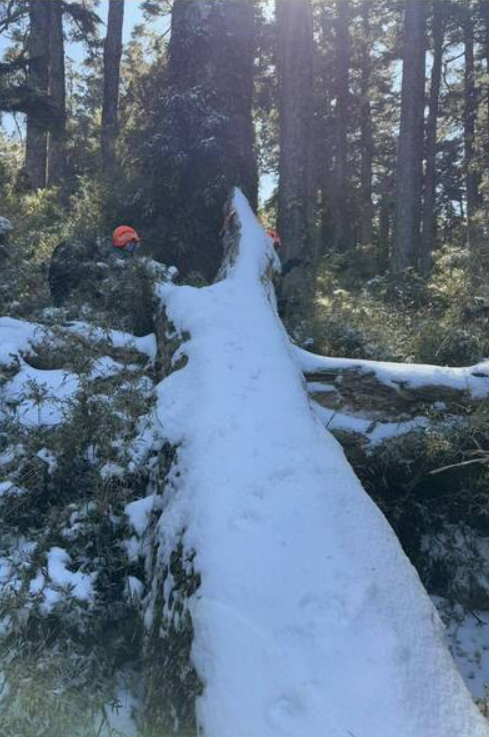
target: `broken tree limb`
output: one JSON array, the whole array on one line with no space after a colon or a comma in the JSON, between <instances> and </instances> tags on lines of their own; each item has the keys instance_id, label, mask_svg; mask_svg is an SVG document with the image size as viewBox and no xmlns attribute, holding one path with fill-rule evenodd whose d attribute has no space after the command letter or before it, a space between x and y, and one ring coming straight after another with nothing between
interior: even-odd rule
<instances>
[{"instance_id":1,"label":"broken tree limb","mask_svg":"<svg viewBox=\"0 0 489 737\"><path fill-rule=\"evenodd\" d=\"M463 419L486 401L489 395L489 362L485 361L474 366L457 368L415 364L407 364L327 357L318 356L296 347L295 354L305 376L309 393L317 405L318 415L331 431L340 433L342 442L349 442L344 438L350 434L361 436L371 444L375 445L388 439L433 426L448 425L452 427L457 418Z\"/></svg>"}]
</instances>

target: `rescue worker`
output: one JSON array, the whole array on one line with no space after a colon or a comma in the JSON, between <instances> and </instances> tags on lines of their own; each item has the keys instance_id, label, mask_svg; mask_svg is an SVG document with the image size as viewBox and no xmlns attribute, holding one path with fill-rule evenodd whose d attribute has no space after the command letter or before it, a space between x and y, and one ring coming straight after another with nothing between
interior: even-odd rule
<instances>
[{"instance_id":1,"label":"rescue worker","mask_svg":"<svg viewBox=\"0 0 489 737\"><path fill-rule=\"evenodd\" d=\"M281 259L282 263L282 270L281 274L283 278L294 269L302 264L302 259L298 258L291 258L284 262L282 260L281 245L282 247L281 239L279 233L273 229L269 228L265 231L269 237L272 238L274 247Z\"/></svg>"},{"instance_id":2,"label":"rescue worker","mask_svg":"<svg viewBox=\"0 0 489 737\"><path fill-rule=\"evenodd\" d=\"M116 253L120 258L125 258L133 254L138 246L142 242L136 230L129 226L121 225L114 230L113 237L113 246Z\"/></svg>"},{"instance_id":3,"label":"rescue worker","mask_svg":"<svg viewBox=\"0 0 489 737\"><path fill-rule=\"evenodd\" d=\"M53 252L49 268L48 278L50 290L54 306L61 307L67 298L84 283L91 284L90 289L95 289L95 283L103 281L110 273L110 244L94 239L79 240L74 239L69 241L62 241ZM141 240L137 233L132 227L123 225L116 228L112 237L113 252L120 259L126 259L132 255Z\"/></svg>"},{"instance_id":4,"label":"rescue worker","mask_svg":"<svg viewBox=\"0 0 489 737\"><path fill-rule=\"evenodd\" d=\"M49 286L54 306L59 308L83 282L94 281L94 268L95 264L103 262L104 255L103 250L97 241L91 239L83 240L76 239L63 241L57 245L52 254L49 267L48 278Z\"/></svg>"},{"instance_id":5,"label":"rescue worker","mask_svg":"<svg viewBox=\"0 0 489 737\"><path fill-rule=\"evenodd\" d=\"M281 240L279 235L277 231L269 228L269 229L266 230L267 235L273 240L274 249L275 248L278 252L281 245Z\"/></svg>"}]
</instances>

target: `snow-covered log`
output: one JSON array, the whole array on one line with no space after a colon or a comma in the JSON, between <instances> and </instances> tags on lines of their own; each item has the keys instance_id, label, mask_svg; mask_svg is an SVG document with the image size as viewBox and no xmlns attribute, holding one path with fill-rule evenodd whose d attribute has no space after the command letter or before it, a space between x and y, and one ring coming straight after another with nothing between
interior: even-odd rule
<instances>
[{"instance_id":1,"label":"snow-covered log","mask_svg":"<svg viewBox=\"0 0 489 737\"><path fill-rule=\"evenodd\" d=\"M438 427L445 425L452 427L457 418L462 418L488 398L489 394L489 360L470 367L455 368L426 365L324 357L296 348L295 353L306 379L309 393L315 401L318 415L329 429L341 434L342 443L348 443L348 435L356 435L368 442L369 446L377 445L385 440L434 425Z\"/></svg>"},{"instance_id":2,"label":"snow-covered log","mask_svg":"<svg viewBox=\"0 0 489 737\"><path fill-rule=\"evenodd\" d=\"M278 317L271 278L277 264L276 255L241 192L235 191L227 227L225 263L216 284L200 289L161 282L156 291L180 345L173 358L174 371L158 385L158 417L165 440L160 463L161 480L152 490L153 522L146 535L147 575L152 589L144 604L147 635L147 702L149 714L160 733L196 734L212 737L489 737L488 725L476 709L445 645L443 628L427 595L386 520L363 490L336 439L319 423L306 388L301 363ZM148 520L148 498L141 500L143 517Z\"/></svg>"}]
</instances>

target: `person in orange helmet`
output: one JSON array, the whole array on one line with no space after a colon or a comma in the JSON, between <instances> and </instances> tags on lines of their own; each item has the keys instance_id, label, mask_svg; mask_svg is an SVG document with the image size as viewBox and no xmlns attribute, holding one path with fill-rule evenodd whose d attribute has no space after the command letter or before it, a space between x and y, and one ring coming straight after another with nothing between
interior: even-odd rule
<instances>
[{"instance_id":1,"label":"person in orange helmet","mask_svg":"<svg viewBox=\"0 0 489 737\"><path fill-rule=\"evenodd\" d=\"M129 226L121 225L116 228L113 233L113 246L118 256L125 257L133 254L137 246L141 243L141 239L135 229Z\"/></svg>"},{"instance_id":2,"label":"person in orange helmet","mask_svg":"<svg viewBox=\"0 0 489 737\"><path fill-rule=\"evenodd\" d=\"M271 238L272 238L274 247L277 251L280 248L281 244L281 240L279 234L276 230L270 228L266 230L267 235Z\"/></svg>"}]
</instances>

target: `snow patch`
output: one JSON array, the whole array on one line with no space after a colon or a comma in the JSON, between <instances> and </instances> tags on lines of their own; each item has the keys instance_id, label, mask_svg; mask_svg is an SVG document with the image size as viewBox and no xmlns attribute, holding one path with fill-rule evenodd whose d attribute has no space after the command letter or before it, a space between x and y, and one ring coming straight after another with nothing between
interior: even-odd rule
<instances>
[{"instance_id":1,"label":"snow patch","mask_svg":"<svg viewBox=\"0 0 489 737\"><path fill-rule=\"evenodd\" d=\"M26 427L53 426L61 423L65 420L69 401L73 399L80 388L80 380L75 374L62 370L41 370L31 367L21 359L21 369L16 374L2 389L2 397L7 405L15 405L16 415L20 423Z\"/></svg>"},{"instance_id":2,"label":"snow patch","mask_svg":"<svg viewBox=\"0 0 489 737\"><path fill-rule=\"evenodd\" d=\"M52 585L62 590L67 589L72 596L81 601L92 602L94 595L93 587L95 575L83 573L80 571L73 572L67 568L73 564L71 558L67 551L58 547L52 547L47 554L47 571L49 579ZM44 590L45 605L44 609L48 611L57 603L64 598L62 592L54 590L50 587Z\"/></svg>"}]
</instances>

